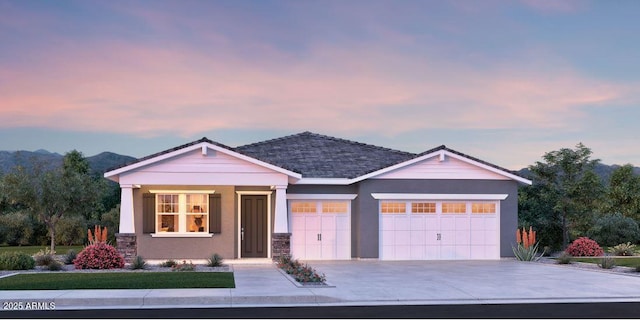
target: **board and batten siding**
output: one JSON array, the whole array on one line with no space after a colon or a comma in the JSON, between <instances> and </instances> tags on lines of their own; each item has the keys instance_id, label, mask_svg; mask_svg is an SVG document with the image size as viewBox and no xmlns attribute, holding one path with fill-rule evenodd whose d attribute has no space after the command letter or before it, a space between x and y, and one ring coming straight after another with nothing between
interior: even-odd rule
<instances>
[{"instance_id":1,"label":"board and batten siding","mask_svg":"<svg viewBox=\"0 0 640 320\"><path fill-rule=\"evenodd\" d=\"M120 178L120 184L135 184L158 185L170 184L175 185L282 185L288 184L288 178L285 174L277 172L256 164L210 149L204 156L199 149L194 151L142 167L123 174Z\"/></svg>"},{"instance_id":2,"label":"board and batten siding","mask_svg":"<svg viewBox=\"0 0 640 320\"><path fill-rule=\"evenodd\" d=\"M371 178L374 179L468 179L475 180L479 179L488 180L510 180L508 177L495 173L463 161L450 157L446 157L444 161L440 161L438 155L418 162Z\"/></svg>"}]
</instances>

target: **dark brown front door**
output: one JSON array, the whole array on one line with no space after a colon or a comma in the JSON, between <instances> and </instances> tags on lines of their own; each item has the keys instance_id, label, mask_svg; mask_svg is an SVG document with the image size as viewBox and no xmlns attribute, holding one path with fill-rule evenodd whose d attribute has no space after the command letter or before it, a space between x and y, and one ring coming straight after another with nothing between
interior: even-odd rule
<instances>
[{"instance_id":1,"label":"dark brown front door","mask_svg":"<svg viewBox=\"0 0 640 320\"><path fill-rule=\"evenodd\" d=\"M243 195L241 203L241 257L267 257L267 197L264 195Z\"/></svg>"}]
</instances>

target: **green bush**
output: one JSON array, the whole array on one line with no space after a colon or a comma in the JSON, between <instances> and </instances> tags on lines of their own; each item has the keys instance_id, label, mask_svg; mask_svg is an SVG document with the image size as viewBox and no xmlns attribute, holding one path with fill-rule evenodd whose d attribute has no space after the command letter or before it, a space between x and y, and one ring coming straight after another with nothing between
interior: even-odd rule
<instances>
[{"instance_id":1,"label":"green bush","mask_svg":"<svg viewBox=\"0 0 640 320\"><path fill-rule=\"evenodd\" d=\"M219 254L215 253L207 260L207 266L212 267L217 267L222 265L223 258L219 255Z\"/></svg>"},{"instance_id":2,"label":"green bush","mask_svg":"<svg viewBox=\"0 0 640 320\"><path fill-rule=\"evenodd\" d=\"M557 258L556 260L558 264L569 264L572 262L573 258L574 257L570 254L566 252L562 252Z\"/></svg>"},{"instance_id":3,"label":"green bush","mask_svg":"<svg viewBox=\"0 0 640 320\"><path fill-rule=\"evenodd\" d=\"M64 263L68 265L73 264L74 261L77 256L77 253L72 249L71 249L67 251L67 253L64 258Z\"/></svg>"},{"instance_id":4,"label":"green bush","mask_svg":"<svg viewBox=\"0 0 640 320\"><path fill-rule=\"evenodd\" d=\"M130 268L134 270L143 269L145 269L147 265L147 264L143 257L141 256L135 256L131 264Z\"/></svg>"},{"instance_id":5,"label":"green bush","mask_svg":"<svg viewBox=\"0 0 640 320\"><path fill-rule=\"evenodd\" d=\"M611 269L615 267L616 265L615 261L612 257L608 256L605 256L601 258L599 263L598 264L601 268L606 269Z\"/></svg>"},{"instance_id":6,"label":"green bush","mask_svg":"<svg viewBox=\"0 0 640 320\"><path fill-rule=\"evenodd\" d=\"M635 272L640 272L640 265L637 265L635 268Z\"/></svg>"},{"instance_id":7,"label":"green bush","mask_svg":"<svg viewBox=\"0 0 640 320\"><path fill-rule=\"evenodd\" d=\"M119 223L120 205L118 204L117 206L109 211L102 214L100 222L101 226L107 227L110 232L108 234L107 242L112 244L116 243L115 233L118 233L119 227Z\"/></svg>"},{"instance_id":8,"label":"green bush","mask_svg":"<svg viewBox=\"0 0 640 320\"><path fill-rule=\"evenodd\" d=\"M0 270L24 270L33 269L35 266L35 260L29 255L25 253L21 252L7 252L0 254Z\"/></svg>"},{"instance_id":9,"label":"green bush","mask_svg":"<svg viewBox=\"0 0 640 320\"><path fill-rule=\"evenodd\" d=\"M170 259L166 261L165 261L160 264L160 267L173 267L177 265L177 262L175 260L171 259Z\"/></svg>"},{"instance_id":10,"label":"green bush","mask_svg":"<svg viewBox=\"0 0 640 320\"><path fill-rule=\"evenodd\" d=\"M526 248L523 244L519 244L515 247L512 246L512 250L515 256L518 261L538 261L542 257L544 253L538 253L539 242L534 243L536 244L530 246Z\"/></svg>"},{"instance_id":11,"label":"green bush","mask_svg":"<svg viewBox=\"0 0 640 320\"><path fill-rule=\"evenodd\" d=\"M640 229L637 222L633 218L626 217L619 213L603 215L596 219L593 226L587 232L588 237L602 245L611 247L621 243L631 242L632 243L637 243L640 239Z\"/></svg>"},{"instance_id":12,"label":"green bush","mask_svg":"<svg viewBox=\"0 0 640 320\"><path fill-rule=\"evenodd\" d=\"M182 264L176 264L175 266L171 267L171 271L195 271L195 266L192 262L186 263L186 262L184 259Z\"/></svg>"},{"instance_id":13,"label":"green bush","mask_svg":"<svg viewBox=\"0 0 640 320\"><path fill-rule=\"evenodd\" d=\"M62 270L62 264L56 260L52 260L47 266L47 269L50 271L58 271Z\"/></svg>"},{"instance_id":14,"label":"green bush","mask_svg":"<svg viewBox=\"0 0 640 320\"><path fill-rule=\"evenodd\" d=\"M635 245L634 245L629 242L625 243L622 243L615 246L609 249L609 253L610 251L613 255L620 256L633 256L635 253Z\"/></svg>"},{"instance_id":15,"label":"green bush","mask_svg":"<svg viewBox=\"0 0 640 320\"><path fill-rule=\"evenodd\" d=\"M84 244L86 237L87 223L86 219L82 216L65 216L59 220L55 227L56 233L55 240L57 244L65 245L67 246Z\"/></svg>"},{"instance_id":16,"label":"green bush","mask_svg":"<svg viewBox=\"0 0 640 320\"><path fill-rule=\"evenodd\" d=\"M4 215L0 215L0 243L4 242L12 246L23 245L27 245L31 244L31 238L34 232L32 219L27 213L21 212L12 212Z\"/></svg>"}]
</instances>

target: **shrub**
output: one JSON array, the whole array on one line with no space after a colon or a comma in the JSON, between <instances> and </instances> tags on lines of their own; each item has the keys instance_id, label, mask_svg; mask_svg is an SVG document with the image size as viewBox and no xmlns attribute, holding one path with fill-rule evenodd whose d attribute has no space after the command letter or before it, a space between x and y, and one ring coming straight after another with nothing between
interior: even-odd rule
<instances>
[{"instance_id":1,"label":"shrub","mask_svg":"<svg viewBox=\"0 0 640 320\"><path fill-rule=\"evenodd\" d=\"M74 261L74 265L76 269L103 269L124 268L124 260L114 247L105 243L99 242L86 247L79 253Z\"/></svg>"},{"instance_id":2,"label":"shrub","mask_svg":"<svg viewBox=\"0 0 640 320\"><path fill-rule=\"evenodd\" d=\"M55 251L51 251L48 247L44 247L46 248L40 250L34 255L34 259L37 266L47 266L53 261L55 261Z\"/></svg>"},{"instance_id":3,"label":"shrub","mask_svg":"<svg viewBox=\"0 0 640 320\"><path fill-rule=\"evenodd\" d=\"M318 274L315 269L306 264L301 264L298 260L294 260L288 255L282 255L277 261L277 266L287 273L291 275L297 282L308 283L322 283L326 281L326 276L323 274Z\"/></svg>"},{"instance_id":4,"label":"shrub","mask_svg":"<svg viewBox=\"0 0 640 320\"><path fill-rule=\"evenodd\" d=\"M99 243L106 243L107 241L108 230L107 227L101 228L100 226L96 225L94 227L94 232L92 235L91 229L87 229L87 234L89 245L91 245Z\"/></svg>"},{"instance_id":5,"label":"shrub","mask_svg":"<svg viewBox=\"0 0 640 320\"><path fill-rule=\"evenodd\" d=\"M52 260L47 266L47 269L50 271L58 271L62 270L62 264L56 260Z\"/></svg>"},{"instance_id":6,"label":"shrub","mask_svg":"<svg viewBox=\"0 0 640 320\"><path fill-rule=\"evenodd\" d=\"M586 237L580 237L571 243L566 250L567 253L573 256L601 256L604 254L603 250L597 242Z\"/></svg>"},{"instance_id":7,"label":"shrub","mask_svg":"<svg viewBox=\"0 0 640 320\"><path fill-rule=\"evenodd\" d=\"M0 254L0 270L24 270L33 269L35 266L35 260L29 255L25 253L21 252L7 252Z\"/></svg>"},{"instance_id":8,"label":"shrub","mask_svg":"<svg viewBox=\"0 0 640 320\"><path fill-rule=\"evenodd\" d=\"M33 222L29 215L23 212L15 212L2 215L0 215L0 243L6 242L8 244L12 246L21 245L26 245L30 244L30 239L34 233Z\"/></svg>"},{"instance_id":9,"label":"shrub","mask_svg":"<svg viewBox=\"0 0 640 320\"><path fill-rule=\"evenodd\" d=\"M611 269L616 266L615 260L611 257L609 256L606 256L602 257L598 265L602 268L605 269Z\"/></svg>"},{"instance_id":10,"label":"shrub","mask_svg":"<svg viewBox=\"0 0 640 320\"><path fill-rule=\"evenodd\" d=\"M135 256L131 264L130 268L134 270L141 269L145 269L147 265L147 264L143 257L141 256Z\"/></svg>"},{"instance_id":11,"label":"shrub","mask_svg":"<svg viewBox=\"0 0 640 320\"><path fill-rule=\"evenodd\" d=\"M171 271L194 271L195 269L195 265L192 263L191 262L187 263L186 262L184 259L182 264L176 264L175 266L171 267Z\"/></svg>"},{"instance_id":12,"label":"shrub","mask_svg":"<svg viewBox=\"0 0 640 320\"><path fill-rule=\"evenodd\" d=\"M609 251L613 254L617 256L633 256L635 253L635 245L634 245L629 242L625 243L622 243L615 246L609 249Z\"/></svg>"},{"instance_id":13,"label":"shrub","mask_svg":"<svg viewBox=\"0 0 640 320\"><path fill-rule=\"evenodd\" d=\"M562 252L557 258L557 260L556 260L558 264L569 264L572 262L573 258L573 256L566 252Z\"/></svg>"},{"instance_id":14,"label":"shrub","mask_svg":"<svg viewBox=\"0 0 640 320\"><path fill-rule=\"evenodd\" d=\"M73 264L73 262L77 256L77 253L72 249L71 249L67 251L67 253L64 258L64 263L68 265Z\"/></svg>"},{"instance_id":15,"label":"shrub","mask_svg":"<svg viewBox=\"0 0 640 320\"><path fill-rule=\"evenodd\" d=\"M640 265L637 265L635 268L635 272L640 272Z\"/></svg>"},{"instance_id":16,"label":"shrub","mask_svg":"<svg viewBox=\"0 0 640 320\"><path fill-rule=\"evenodd\" d=\"M633 219L629 217L626 217L619 213L614 213L601 216L595 220L593 225L587 232L587 236L605 246L613 246L622 243L630 242L633 243L637 242L640 237L640 229L637 222Z\"/></svg>"},{"instance_id":17,"label":"shrub","mask_svg":"<svg viewBox=\"0 0 640 320\"><path fill-rule=\"evenodd\" d=\"M177 265L177 262L175 260L171 259L170 259L166 261L165 261L160 264L161 267L173 267Z\"/></svg>"},{"instance_id":18,"label":"shrub","mask_svg":"<svg viewBox=\"0 0 640 320\"><path fill-rule=\"evenodd\" d=\"M206 261L208 261L207 266L212 267L217 267L222 265L223 258L219 255L216 253L215 253Z\"/></svg>"},{"instance_id":19,"label":"shrub","mask_svg":"<svg viewBox=\"0 0 640 320\"><path fill-rule=\"evenodd\" d=\"M120 204L117 205L117 206L109 211L102 214L100 222L103 226L109 230L113 231L107 235L107 243L116 243L115 233L118 233L119 226L119 222ZM119 194L119 189L117 193Z\"/></svg>"}]
</instances>

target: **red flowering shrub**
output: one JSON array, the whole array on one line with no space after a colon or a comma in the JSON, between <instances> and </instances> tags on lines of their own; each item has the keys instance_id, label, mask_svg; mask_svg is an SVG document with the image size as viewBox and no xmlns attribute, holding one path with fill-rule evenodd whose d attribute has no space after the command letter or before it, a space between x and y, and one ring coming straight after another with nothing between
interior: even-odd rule
<instances>
[{"instance_id":1,"label":"red flowering shrub","mask_svg":"<svg viewBox=\"0 0 640 320\"><path fill-rule=\"evenodd\" d=\"M600 256L604 255L603 249L599 246L597 242L587 237L580 237L570 244L565 251L569 254L573 256Z\"/></svg>"},{"instance_id":2,"label":"red flowering shrub","mask_svg":"<svg viewBox=\"0 0 640 320\"><path fill-rule=\"evenodd\" d=\"M124 268L124 259L117 251L114 247L103 242L99 242L90 245L84 248L73 261L75 269L103 269Z\"/></svg>"}]
</instances>

